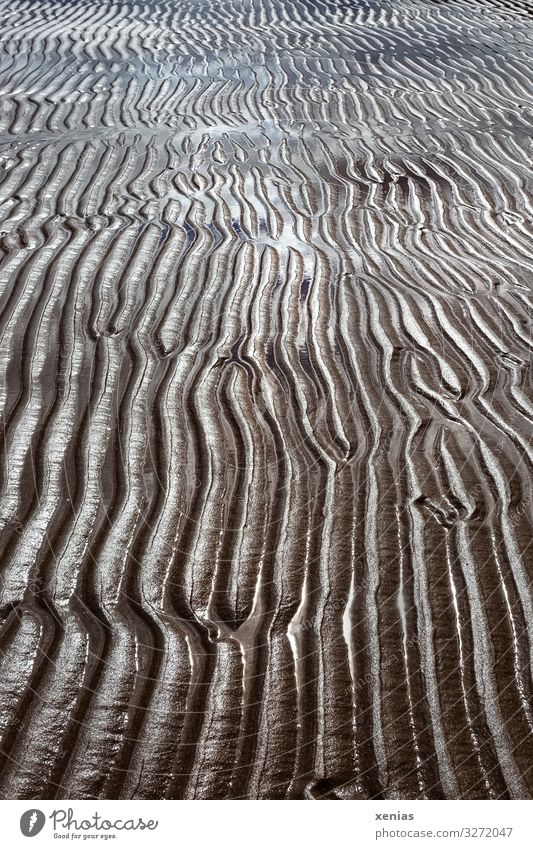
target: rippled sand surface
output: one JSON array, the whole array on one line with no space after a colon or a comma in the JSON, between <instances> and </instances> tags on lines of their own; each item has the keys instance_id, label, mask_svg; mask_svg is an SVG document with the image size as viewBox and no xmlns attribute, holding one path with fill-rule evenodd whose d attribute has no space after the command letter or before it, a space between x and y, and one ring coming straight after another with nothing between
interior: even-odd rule
<instances>
[{"instance_id":1,"label":"rippled sand surface","mask_svg":"<svg viewBox=\"0 0 533 849\"><path fill-rule=\"evenodd\" d=\"M533 791L532 600L532 241L533 7L524 2L300 0L153 0L149 3L0 0L0 570L0 794L9 798L529 798Z\"/></svg>"}]
</instances>

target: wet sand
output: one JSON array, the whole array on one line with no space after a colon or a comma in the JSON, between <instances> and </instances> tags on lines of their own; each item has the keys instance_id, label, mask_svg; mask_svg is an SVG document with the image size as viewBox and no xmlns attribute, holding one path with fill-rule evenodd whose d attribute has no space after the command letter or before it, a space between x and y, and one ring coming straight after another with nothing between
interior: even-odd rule
<instances>
[{"instance_id":1,"label":"wet sand","mask_svg":"<svg viewBox=\"0 0 533 849\"><path fill-rule=\"evenodd\" d=\"M376 2L273 0L125 3L0 0L0 571L0 795L5 798L391 799L531 798L533 787L532 639L532 240L533 6L523 2Z\"/></svg>"}]
</instances>

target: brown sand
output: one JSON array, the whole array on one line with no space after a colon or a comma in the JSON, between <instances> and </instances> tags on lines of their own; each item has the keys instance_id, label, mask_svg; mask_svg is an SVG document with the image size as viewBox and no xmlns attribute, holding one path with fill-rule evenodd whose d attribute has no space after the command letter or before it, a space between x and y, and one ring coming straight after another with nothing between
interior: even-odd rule
<instances>
[{"instance_id":1,"label":"brown sand","mask_svg":"<svg viewBox=\"0 0 533 849\"><path fill-rule=\"evenodd\" d=\"M164 0L148 4L0 0L3 23L0 46L0 552L0 791L5 798L522 798L532 796L532 381L531 377L533 25L526 3L321 0Z\"/></svg>"}]
</instances>

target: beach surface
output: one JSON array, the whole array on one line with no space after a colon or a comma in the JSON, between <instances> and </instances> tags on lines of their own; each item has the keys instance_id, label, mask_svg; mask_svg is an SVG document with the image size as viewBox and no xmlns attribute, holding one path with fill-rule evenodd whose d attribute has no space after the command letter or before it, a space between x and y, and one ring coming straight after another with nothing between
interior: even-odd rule
<instances>
[{"instance_id":1,"label":"beach surface","mask_svg":"<svg viewBox=\"0 0 533 849\"><path fill-rule=\"evenodd\" d=\"M8 799L117 799L519 799L533 796L533 511L532 252L533 5L524 2L299 0L151 0L145 3L0 0L0 796Z\"/></svg>"}]
</instances>

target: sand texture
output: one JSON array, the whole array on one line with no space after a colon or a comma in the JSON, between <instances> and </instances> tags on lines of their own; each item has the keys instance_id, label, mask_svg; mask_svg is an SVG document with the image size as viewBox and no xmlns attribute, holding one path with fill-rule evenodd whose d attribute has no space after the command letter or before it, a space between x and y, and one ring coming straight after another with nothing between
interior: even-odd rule
<instances>
[{"instance_id":1,"label":"sand texture","mask_svg":"<svg viewBox=\"0 0 533 849\"><path fill-rule=\"evenodd\" d=\"M0 794L3 798L393 799L532 798L533 511L532 250L533 5L524 2L300 0L152 0L146 3L0 0Z\"/></svg>"}]
</instances>

